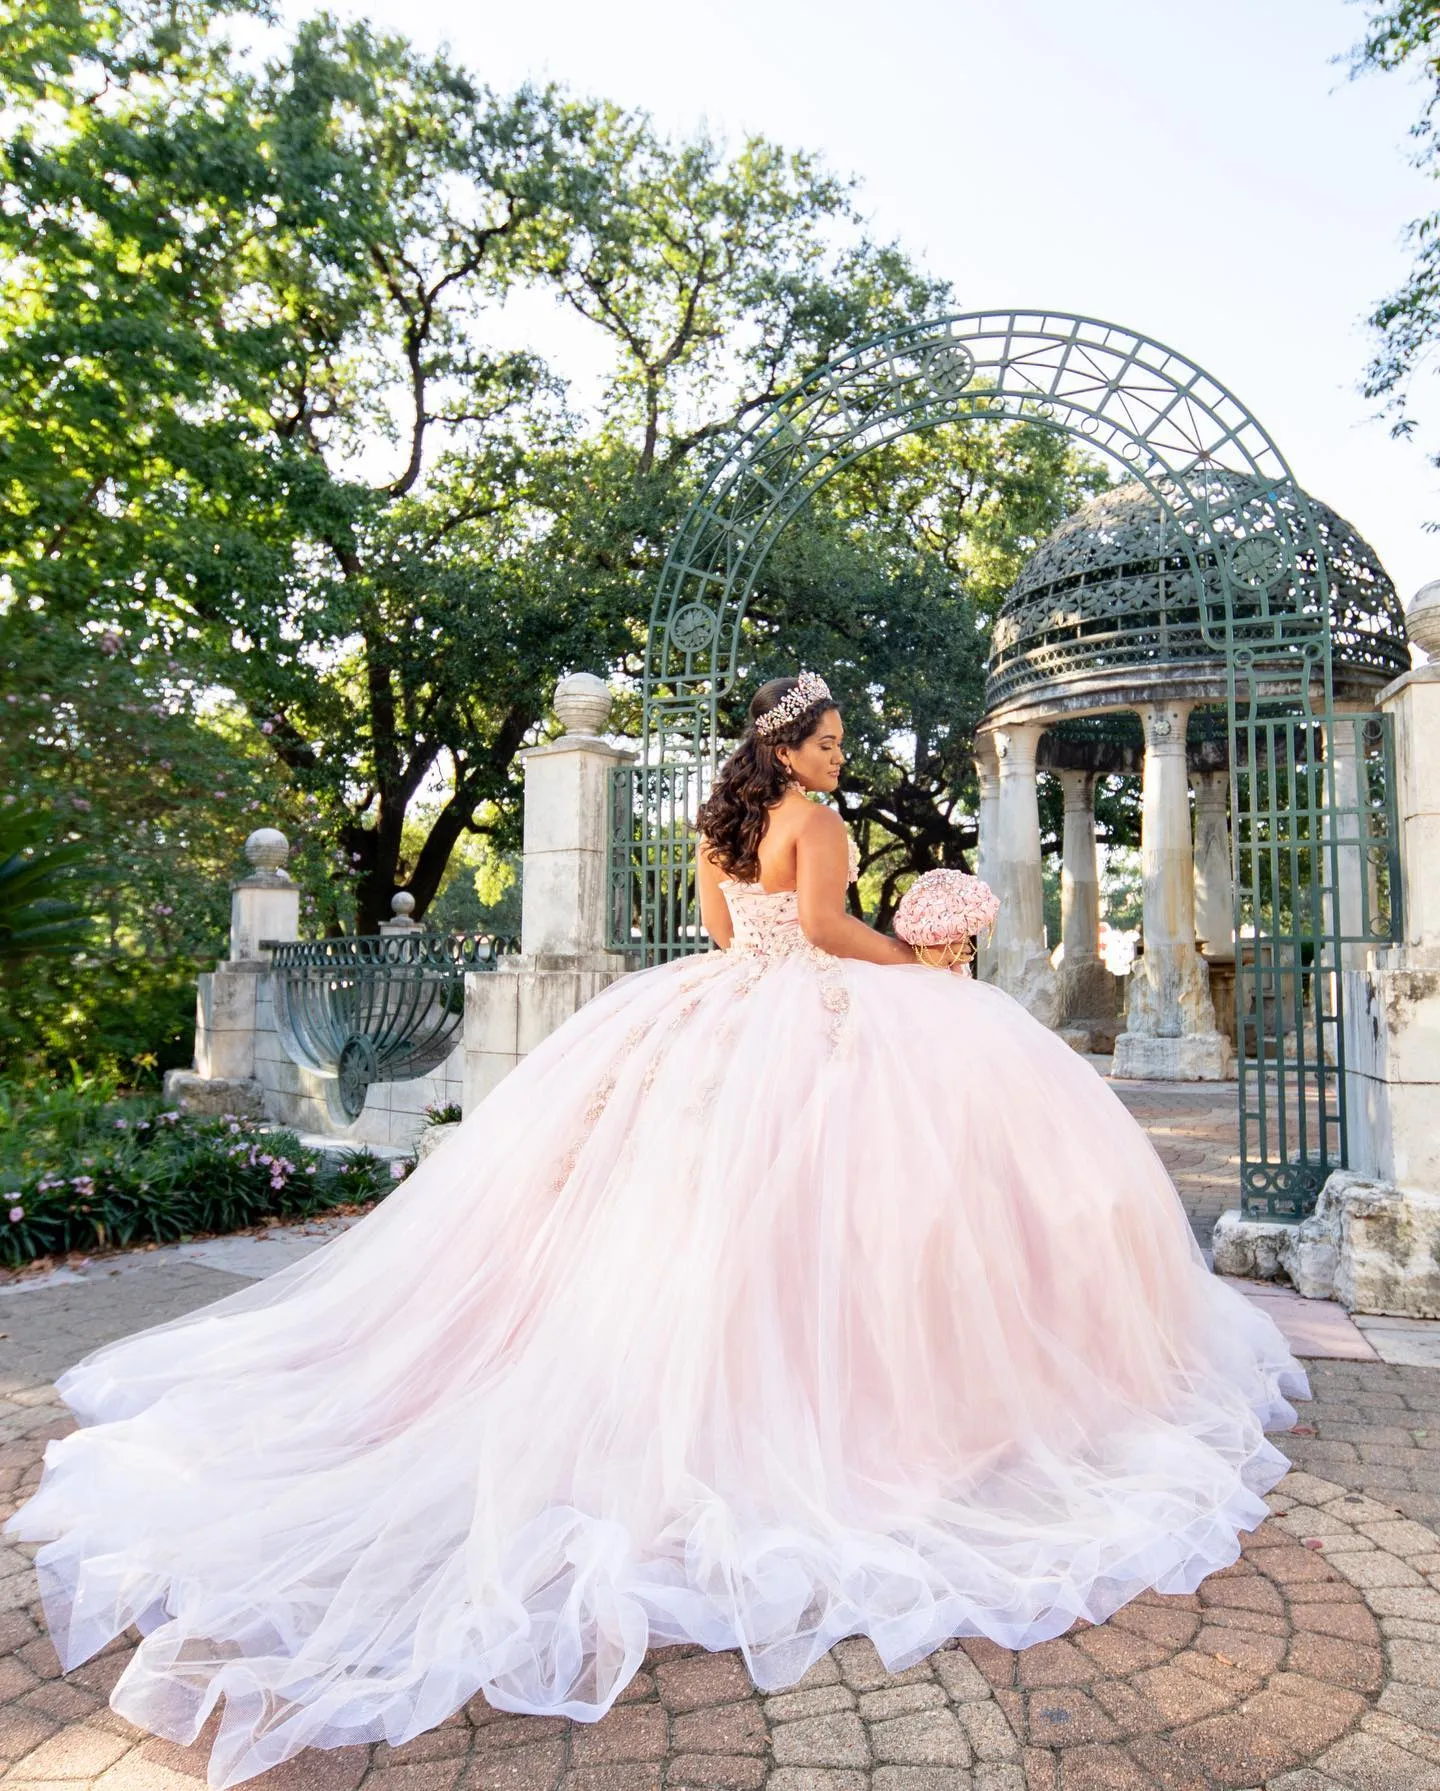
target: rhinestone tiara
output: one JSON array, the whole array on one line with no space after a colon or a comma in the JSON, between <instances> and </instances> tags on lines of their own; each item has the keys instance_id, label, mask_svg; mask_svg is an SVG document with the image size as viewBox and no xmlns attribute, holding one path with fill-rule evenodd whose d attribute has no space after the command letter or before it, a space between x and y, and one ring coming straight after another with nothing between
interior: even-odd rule
<instances>
[{"instance_id":1,"label":"rhinestone tiara","mask_svg":"<svg viewBox=\"0 0 1440 1791\"><path fill-rule=\"evenodd\" d=\"M830 699L831 693L824 679L809 671L800 671L794 688L772 707L757 718L753 724L757 735L766 736L791 723L820 701Z\"/></svg>"}]
</instances>

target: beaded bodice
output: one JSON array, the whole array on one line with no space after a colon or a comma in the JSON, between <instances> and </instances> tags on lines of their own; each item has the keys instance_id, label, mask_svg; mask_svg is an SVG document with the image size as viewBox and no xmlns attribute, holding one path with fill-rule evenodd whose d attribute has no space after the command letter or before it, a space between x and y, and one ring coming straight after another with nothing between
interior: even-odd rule
<instances>
[{"instance_id":1,"label":"beaded bodice","mask_svg":"<svg viewBox=\"0 0 1440 1791\"><path fill-rule=\"evenodd\" d=\"M793 890L766 892L759 883L726 878L721 884L731 916L734 931L731 950L768 958L800 954L817 955L817 949L806 938L799 922L797 893ZM858 855L853 839L848 839L849 879L852 883L858 874Z\"/></svg>"}]
</instances>

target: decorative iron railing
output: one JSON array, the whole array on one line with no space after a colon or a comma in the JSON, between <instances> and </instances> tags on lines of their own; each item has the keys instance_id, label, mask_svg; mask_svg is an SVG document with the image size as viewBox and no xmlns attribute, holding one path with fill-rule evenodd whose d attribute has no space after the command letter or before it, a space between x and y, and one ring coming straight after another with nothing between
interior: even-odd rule
<instances>
[{"instance_id":1,"label":"decorative iron railing","mask_svg":"<svg viewBox=\"0 0 1440 1791\"><path fill-rule=\"evenodd\" d=\"M499 957L519 950L518 940L492 935L443 935L418 932L370 936L342 936L305 941L261 941L271 954L277 1029L288 1056L300 1066L335 1079L339 1104L347 1118L358 1118L373 1082L414 1079L439 1066L455 1047L463 1020L465 974L495 970Z\"/></svg>"},{"instance_id":2,"label":"decorative iron railing","mask_svg":"<svg viewBox=\"0 0 1440 1791\"><path fill-rule=\"evenodd\" d=\"M664 961L709 949L709 941L700 924L695 878L696 813L705 792L706 761L694 759L644 767L623 764L612 769L609 790L608 948Z\"/></svg>"},{"instance_id":3,"label":"decorative iron railing","mask_svg":"<svg viewBox=\"0 0 1440 1791\"><path fill-rule=\"evenodd\" d=\"M1363 965L1366 949L1403 937L1402 891L1391 719L1378 713L1266 716L1253 712L1242 717L1232 739L1233 839L1240 925L1236 965L1237 1045L1243 1209L1247 1217L1295 1222L1310 1212L1327 1176L1348 1161L1342 972Z\"/></svg>"}]
</instances>

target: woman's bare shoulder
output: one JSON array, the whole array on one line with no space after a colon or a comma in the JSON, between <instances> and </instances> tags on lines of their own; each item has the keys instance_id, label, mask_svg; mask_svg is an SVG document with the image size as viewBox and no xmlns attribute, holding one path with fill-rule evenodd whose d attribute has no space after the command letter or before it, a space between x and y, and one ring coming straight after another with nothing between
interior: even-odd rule
<instances>
[{"instance_id":1,"label":"woman's bare shoulder","mask_svg":"<svg viewBox=\"0 0 1440 1791\"><path fill-rule=\"evenodd\" d=\"M848 839L848 830L843 819L835 810L824 804L806 801L805 806L809 813L799 816L796 824L797 836L806 835L815 843L827 842L839 838Z\"/></svg>"}]
</instances>

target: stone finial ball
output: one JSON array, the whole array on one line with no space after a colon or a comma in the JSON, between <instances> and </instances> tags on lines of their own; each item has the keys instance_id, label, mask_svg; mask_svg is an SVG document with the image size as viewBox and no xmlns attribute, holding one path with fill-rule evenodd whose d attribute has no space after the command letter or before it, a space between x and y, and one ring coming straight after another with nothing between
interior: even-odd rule
<instances>
[{"instance_id":1,"label":"stone finial ball","mask_svg":"<svg viewBox=\"0 0 1440 1791\"><path fill-rule=\"evenodd\" d=\"M276 828L263 827L252 832L245 841L243 849L245 858L256 872L282 872L287 862L290 848L286 836Z\"/></svg>"},{"instance_id":2,"label":"stone finial ball","mask_svg":"<svg viewBox=\"0 0 1440 1791\"><path fill-rule=\"evenodd\" d=\"M1440 579L1426 584L1418 591L1405 612L1406 633L1411 643L1420 647L1431 661L1440 662Z\"/></svg>"},{"instance_id":3,"label":"stone finial ball","mask_svg":"<svg viewBox=\"0 0 1440 1791\"><path fill-rule=\"evenodd\" d=\"M612 695L605 681L592 673L574 672L560 680L554 693L553 706L567 733L594 735L603 733L612 708Z\"/></svg>"},{"instance_id":4,"label":"stone finial ball","mask_svg":"<svg viewBox=\"0 0 1440 1791\"><path fill-rule=\"evenodd\" d=\"M403 890L395 893L391 899L391 909L396 918L402 920L407 920L411 917L416 906L416 901L413 895L408 891Z\"/></svg>"}]
</instances>

